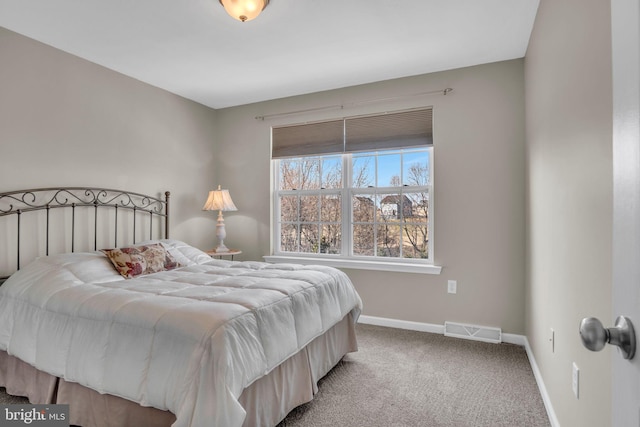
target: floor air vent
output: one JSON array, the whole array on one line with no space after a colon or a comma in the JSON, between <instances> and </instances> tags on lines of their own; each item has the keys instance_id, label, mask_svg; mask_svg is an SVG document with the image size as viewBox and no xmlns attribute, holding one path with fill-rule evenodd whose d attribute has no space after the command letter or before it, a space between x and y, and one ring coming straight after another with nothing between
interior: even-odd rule
<instances>
[{"instance_id":1,"label":"floor air vent","mask_svg":"<svg viewBox=\"0 0 640 427\"><path fill-rule=\"evenodd\" d=\"M486 327L482 326L462 324L451 322L445 322L444 333L445 336L495 343L502 343L502 334L500 328Z\"/></svg>"}]
</instances>

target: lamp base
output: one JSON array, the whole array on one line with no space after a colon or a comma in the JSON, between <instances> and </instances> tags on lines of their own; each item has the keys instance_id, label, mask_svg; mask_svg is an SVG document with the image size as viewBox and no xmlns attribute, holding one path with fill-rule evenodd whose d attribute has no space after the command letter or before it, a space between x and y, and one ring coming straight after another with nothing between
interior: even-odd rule
<instances>
[{"instance_id":1,"label":"lamp base","mask_svg":"<svg viewBox=\"0 0 640 427\"><path fill-rule=\"evenodd\" d=\"M229 252L229 250L224 244L224 240L226 236L226 233L224 221L222 213L222 209L218 213L216 228L216 236L219 241L219 243L215 250L217 252Z\"/></svg>"},{"instance_id":2,"label":"lamp base","mask_svg":"<svg viewBox=\"0 0 640 427\"><path fill-rule=\"evenodd\" d=\"M230 249L228 248L221 242L215 249L215 252L218 253L223 253L230 252Z\"/></svg>"}]
</instances>

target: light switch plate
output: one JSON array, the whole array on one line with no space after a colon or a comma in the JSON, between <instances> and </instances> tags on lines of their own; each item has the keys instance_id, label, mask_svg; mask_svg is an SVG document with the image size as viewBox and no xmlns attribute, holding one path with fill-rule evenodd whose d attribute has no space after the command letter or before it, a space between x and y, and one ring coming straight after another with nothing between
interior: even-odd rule
<instances>
[{"instance_id":1,"label":"light switch plate","mask_svg":"<svg viewBox=\"0 0 640 427\"><path fill-rule=\"evenodd\" d=\"M457 281L455 280L448 280L448 293L450 293L455 294L457 291Z\"/></svg>"}]
</instances>

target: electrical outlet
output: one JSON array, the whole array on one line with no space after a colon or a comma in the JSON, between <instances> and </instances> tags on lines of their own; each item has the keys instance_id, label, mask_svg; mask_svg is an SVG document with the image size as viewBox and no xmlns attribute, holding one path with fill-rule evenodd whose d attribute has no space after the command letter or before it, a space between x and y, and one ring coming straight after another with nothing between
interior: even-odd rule
<instances>
[{"instance_id":1,"label":"electrical outlet","mask_svg":"<svg viewBox=\"0 0 640 427\"><path fill-rule=\"evenodd\" d=\"M579 400L579 370L575 362L573 364L572 382L572 386L574 394L577 400L578 398Z\"/></svg>"},{"instance_id":2,"label":"electrical outlet","mask_svg":"<svg viewBox=\"0 0 640 427\"><path fill-rule=\"evenodd\" d=\"M455 280L448 280L448 293L452 293L453 294L457 293L457 281Z\"/></svg>"},{"instance_id":3,"label":"electrical outlet","mask_svg":"<svg viewBox=\"0 0 640 427\"><path fill-rule=\"evenodd\" d=\"M555 332L553 328L550 328L550 335L549 339L551 346L551 350L553 354L555 351Z\"/></svg>"}]
</instances>

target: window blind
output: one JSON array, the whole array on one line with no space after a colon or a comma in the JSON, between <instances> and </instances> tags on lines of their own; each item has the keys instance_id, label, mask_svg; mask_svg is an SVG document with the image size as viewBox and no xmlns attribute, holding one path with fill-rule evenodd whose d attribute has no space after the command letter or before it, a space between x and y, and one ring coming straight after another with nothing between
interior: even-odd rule
<instances>
[{"instance_id":1,"label":"window blind","mask_svg":"<svg viewBox=\"0 0 640 427\"><path fill-rule=\"evenodd\" d=\"M372 151L385 149L404 148L432 145L432 108L349 118L324 122L274 127L272 131L272 158L295 157L361 151Z\"/></svg>"},{"instance_id":2,"label":"window blind","mask_svg":"<svg viewBox=\"0 0 640 427\"><path fill-rule=\"evenodd\" d=\"M342 119L333 121L278 127L272 128L272 158L294 157L335 153L341 153L344 149L344 123Z\"/></svg>"},{"instance_id":3,"label":"window blind","mask_svg":"<svg viewBox=\"0 0 640 427\"><path fill-rule=\"evenodd\" d=\"M432 145L433 141L432 134L432 108L416 110L380 115L351 118L345 119L345 152L366 151L372 151L384 149L407 148L418 146Z\"/></svg>"}]
</instances>

